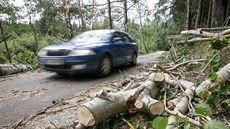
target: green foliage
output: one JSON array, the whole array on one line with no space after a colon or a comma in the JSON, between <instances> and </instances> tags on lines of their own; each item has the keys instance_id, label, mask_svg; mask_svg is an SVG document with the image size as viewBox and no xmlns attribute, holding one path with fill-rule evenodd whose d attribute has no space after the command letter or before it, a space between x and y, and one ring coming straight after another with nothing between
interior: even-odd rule
<instances>
[{"instance_id":1,"label":"green foliage","mask_svg":"<svg viewBox=\"0 0 230 129\"><path fill-rule=\"evenodd\" d=\"M204 116L208 116L212 114L212 113L211 109L209 105L205 103L203 103L199 104L195 109L195 112L200 115Z\"/></svg>"},{"instance_id":2,"label":"green foliage","mask_svg":"<svg viewBox=\"0 0 230 129\"><path fill-rule=\"evenodd\" d=\"M230 87L229 89L228 85L220 84L216 84L218 85L213 86L209 92L208 91L208 96L206 100L207 104L208 104L213 108L222 108L224 110L228 110L229 108L230 107L226 106L226 102L224 100L228 99L230 96Z\"/></svg>"},{"instance_id":3,"label":"green foliage","mask_svg":"<svg viewBox=\"0 0 230 129\"><path fill-rule=\"evenodd\" d=\"M228 129L225 124L219 121L214 120L212 121L211 121L207 123L204 124L203 128L206 129Z\"/></svg>"},{"instance_id":4,"label":"green foliage","mask_svg":"<svg viewBox=\"0 0 230 129\"><path fill-rule=\"evenodd\" d=\"M216 72L214 72L209 75L209 76L211 80L212 81L216 80L216 79L218 76Z\"/></svg>"},{"instance_id":5,"label":"green foliage","mask_svg":"<svg viewBox=\"0 0 230 129\"><path fill-rule=\"evenodd\" d=\"M228 45L229 43L226 39L222 39L220 40L215 40L211 42L212 48L215 49L220 50Z\"/></svg>"},{"instance_id":6,"label":"green foliage","mask_svg":"<svg viewBox=\"0 0 230 129\"><path fill-rule=\"evenodd\" d=\"M166 117L157 117L153 120L152 125L152 127L155 129L165 129L167 126L168 122L168 118Z\"/></svg>"},{"instance_id":7,"label":"green foliage","mask_svg":"<svg viewBox=\"0 0 230 129\"><path fill-rule=\"evenodd\" d=\"M184 128L185 129L190 129L191 127L190 123L185 123Z\"/></svg>"},{"instance_id":8,"label":"green foliage","mask_svg":"<svg viewBox=\"0 0 230 129\"><path fill-rule=\"evenodd\" d=\"M219 55L218 55L213 58L214 55L211 55L210 57L209 55L205 61L205 65L206 64L209 62L210 62L209 65L209 69L210 73L209 76L211 80L215 80L217 76L216 72L218 72L218 70L224 66L224 65Z\"/></svg>"}]
</instances>

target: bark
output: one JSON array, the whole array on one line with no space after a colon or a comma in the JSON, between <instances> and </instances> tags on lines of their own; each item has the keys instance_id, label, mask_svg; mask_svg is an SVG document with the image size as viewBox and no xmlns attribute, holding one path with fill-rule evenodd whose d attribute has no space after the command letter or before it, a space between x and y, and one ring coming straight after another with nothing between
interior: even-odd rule
<instances>
[{"instance_id":1,"label":"bark","mask_svg":"<svg viewBox=\"0 0 230 129\"><path fill-rule=\"evenodd\" d=\"M179 44L190 43L200 42L207 41L211 41L214 39L210 38L193 38L195 39L185 40L180 41L176 42Z\"/></svg>"},{"instance_id":2,"label":"bark","mask_svg":"<svg viewBox=\"0 0 230 129\"><path fill-rule=\"evenodd\" d=\"M217 35L217 33L212 33L204 31L201 30L201 29L198 29L194 30L189 30L183 31L182 30L181 35L195 35L205 37L212 37Z\"/></svg>"},{"instance_id":3,"label":"bark","mask_svg":"<svg viewBox=\"0 0 230 129\"><path fill-rule=\"evenodd\" d=\"M108 5L107 9L108 7L108 19L109 29L112 29L113 27L112 21L111 10L111 5L110 0L107 0L107 5L108 3L107 7Z\"/></svg>"},{"instance_id":4,"label":"bark","mask_svg":"<svg viewBox=\"0 0 230 129\"><path fill-rule=\"evenodd\" d=\"M207 31L214 32L218 32L223 31L227 29L230 29L229 27L218 27L214 28L200 28L201 31Z\"/></svg>"},{"instance_id":5,"label":"bark","mask_svg":"<svg viewBox=\"0 0 230 129\"><path fill-rule=\"evenodd\" d=\"M10 52L7 44L6 40L4 40L5 47L7 51L7 55L10 63L12 63ZM2 22L0 20L0 28L2 36L5 38L5 36L2 25Z\"/></svg>"},{"instance_id":6,"label":"bark","mask_svg":"<svg viewBox=\"0 0 230 129\"><path fill-rule=\"evenodd\" d=\"M72 26L70 18L69 6L66 1L64 1L63 6L63 10L66 24L67 32L67 37L69 41L73 36L72 31Z\"/></svg>"},{"instance_id":7,"label":"bark","mask_svg":"<svg viewBox=\"0 0 230 129\"><path fill-rule=\"evenodd\" d=\"M128 17L127 12L128 14L127 4L127 0L124 0L124 26L126 33L128 30L128 26L127 28L128 21Z\"/></svg>"},{"instance_id":8,"label":"bark","mask_svg":"<svg viewBox=\"0 0 230 129\"><path fill-rule=\"evenodd\" d=\"M206 97L204 93L209 91L211 88L215 86L215 83L219 83L230 79L230 63L229 63L226 65L221 69L217 72L217 79L216 77L215 81L210 81L212 80L208 79L202 82L196 89L196 93L199 97L203 98L207 98Z\"/></svg>"},{"instance_id":9,"label":"bark","mask_svg":"<svg viewBox=\"0 0 230 129\"><path fill-rule=\"evenodd\" d=\"M81 105L77 110L77 116L80 124L84 125L85 127L89 127L94 125L110 117L120 113L128 111L130 113L134 113L138 111L138 110L143 111L143 110L148 112L152 114L152 115L161 114L164 112L164 106L162 106L162 103L158 101L153 99L159 93L160 87L157 87L164 83L164 79L160 78L163 77L162 73L154 73L148 76L150 77L138 87L130 90L117 92L118 93L107 93L103 91L98 94L94 99ZM162 83L158 82L162 79ZM159 83L155 84L155 81Z\"/></svg>"},{"instance_id":10,"label":"bark","mask_svg":"<svg viewBox=\"0 0 230 129\"><path fill-rule=\"evenodd\" d=\"M81 23L81 31L84 31L86 28L85 22L83 14L83 8L82 10L83 6L83 0L81 3L81 0L78 0L79 14L80 19Z\"/></svg>"},{"instance_id":11,"label":"bark","mask_svg":"<svg viewBox=\"0 0 230 129\"><path fill-rule=\"evenodd\" d=\"M201 14L202 8L202 4L203 0L199 0L197 12L195 24L195 28L196 30L199 26L200 28Z\"/></svg>"},{"instance_id":12,"label":"bark","mask_svg":"<svg viewBox=\"0 0 230 129\"><path fill-rule=\"evenodd\" d=\"M190 26L190 0L187 0L187 4L186 2L187 7L186 18L186 30L189 30Z\"/></svg>"},{"instance_id":13,"label":"bark","mask_svg":"<svg viewBox=\"0 0 230 129\"><path fill-rule=\"evenodd\" d=\"M33 68L31 68L31 67L26 65L20 64L0 64L0 76L4 76L8 75L22 72L26 71Z\"/></svg>"},{"instance_id":14,"label":"bark","mask_svg":"<svg viewBox=\"0 0 230 129\"><path fill-rule=\"evenodd\" d=\"M226 17L227 19L230 18L230 1L227 1L226 13ZM228 20L226 23L227 26L230 22Z\"/></svg>"},{"instance_id":15,"label":"bark","mask_svg":"<svg viewBox=\"0 0 230 129\"><path fill-rule=\"evenodd\" d=\"M181 35L190 35L201 36L196 38L195 38L187 40L182 40L177 42L178 44L191 43L197 42L208 41L217 40L215 39L219 40L223 40L225 38L229 38L230 36L230 29L224 28L227 29L219 33L214 33L203 31L202 30L202 29L193 30L189 30L183 31L182 30ZM215 28L212 30L216 30L219 28ZM204 37L206 38L203 38Z\"/></svg>"},{"instance_id":16,"label":"bark","mask_svg":"<svg viewBox=\"0 0 230 129\"><path fill-rule=\"evenodd\" d=\"M212 0L210 0L209 4L209 8L208 13L207 23L206 27L210 27L210 23L212 14Z\"/></svg>"},{"instance_id":17,"label":"bark","mask_svg":"<svg viewBox=\"0 0 230 129\"><path fill-rule=\"evenodd\" d=\"M152 98L151 97L146 95L147 96L143 96L141 99L137 99L134 105L135 105L136 108L141 111L146 112L146 110L149 114L156 115L160 115L164 113L164 106L163 102L157 100Z\"/></svg>"},{"instance_id":18,"label":"bark","mask_svg":"<svg viewBox=\"0 0 230 129\"><path fill-rule=\"evenodd\" d=\"M92 25L91 23L91 29L95 29L94 23L95 19L95 12L94 14L95 8L95 0L93 0L92 3L92 11L91 9L92 13L92 17L91 21Z\"/></svg>"},{"instance_id":19,"label":"bark","mask_svg":"<svg viewBox=\"0 0 230 129\"><path fill-rule=\"evenodd\" d=\"M224 0L212 0L212 14L211 27L219 27L223 25L225 18L225 13Z\"/></svg>"},{"instance_id":20,"label":"bark","mask_svg":"<svg viewBox=\"0 0 230 129\"><path fill-rule=\"evenodd\" d=\"M141 39L142 41L141 42L143 43L145 51L147 52L145 53L148 53L148 49L144 41L144 34L143 27L142 18L140 6L140 5L139 1L137 4L139 17L140 26L141 28L140 27L141 31Z\"/></svg>"},{"instance_id":21,"label":"bark","mask_svg":"<svg viewBox=\"0 0 230 129\"><path fill-rule=\"evenodd\" d=\"M167 125L166 129L174 129L176 126L176 117L174 116L178 116L182 118L187 118L190 123L194 124L199 127L201 127L201 124L198 122L194 120L189 118L185 115L188 112L189 100L190 102L194 95L194 90L195 88L193 83L183 80L177 81L172 79L168 79L170 83L170 84L174 85L178 85L179 83L183 88L187 89L183 92L185 93L180 97L174 100L173 99L175 106L175 107L173 111L170 111L170 110L166 108L165 110L170 114L168 121L168 125ZM166 78L168 78L167 76Z\"/></svg>"},{"instance_id":22,"label":"bark","mask_svg":"<svg viewBox=\"0 0 230 129\"><path fill-rule=\"evenodd\" d=\"M205 60L203 59L200 59L196 60L191 60L180 63L171 68L165 69L168 71L174 70L181 66L183 66L189 63L195 63L200 62Z\"/></svg>"}]
</instances>

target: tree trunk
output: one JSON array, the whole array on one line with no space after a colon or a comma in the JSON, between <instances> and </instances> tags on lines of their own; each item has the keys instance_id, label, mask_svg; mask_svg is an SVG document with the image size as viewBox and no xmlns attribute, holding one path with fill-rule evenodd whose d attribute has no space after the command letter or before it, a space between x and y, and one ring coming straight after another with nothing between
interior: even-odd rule
<instances>
[{"instance_id":1,"label":"tree trunk","mask_svg":"<svg viewBox=\"0 0 230 129\"><path fill-rule=\"evenodd\" d=\"M148 49L144 41L144 37L143 26L141 13L140 4L139 2L137 3L138 9L139 19L140 25L141 29L140 27L141 31L141 42L143 43L144 47L146 53L148 53Z\"/></svg>"},{"instance_id":2,"label":"tree trunk","mask_svg":"<svg viewBox=\"0 0 230 129\"><path fill-rule=\"evenodd\" d=\"M127 26L128 21L127 10L128 12L127 7L127 0L124 0L124 26L126 33L128 31L128 27Z\"/></svg>"},{"instance_id":3,"label":"tree trunk","mask_svg":"<svg viewBox=\"0 0 230 129\"><path fill-rule=\"evenodd\" d=\"M226 21L226 26L228 26L230 22L229 23L230 17L230 1L229 0L227 1L226 14L226 19L228 19L228 21Z\"/></svg>"},{"instance_id":4,"label":"tree trunk","mask_svg":"<svg viewBox=\"0 0 230 129\"><path fill-rule=\"evenodd\" d=\"M109 29L113 29L112 19L111 12L111 5L110 0L107 0L108 8L107 6L108 10L108 21Z\"/></svg>"},{"instance_id":5,"label":"tree trunk","mask_svg":"<svg viewBox=\"0 0 230 129\"><path fill-rule=\"evenodd\" d=\"M91 29L95 29L94 25L95 15L94 10L95 12L95 0L92 0L92 6L93 4L92 9L92 18L91 23L92 21L91 25Z\"/></svg>"},{"instance_id":6,"label":"tree trunk","mask_svg":"<svg viewBox=\"0 0 230 129\"><path fill-rule=\"evenodd\" d=\"M212 14L211 27L221 27L223 25L225 18L225 9L224 0L212 0Z\"/></svg>"},{"instance_id":7,"label":"tree trunk","mask_svg":"<svg viewBox=\"0 0 230 129\"><path fill-rule=\"evenodd\" d=\"M69 41L73 36L72 31L72 26L70 18L69 6L66 1L64 1L63 6L63 10L65 18L66 25L67 29L67 37Z\"/></svg>"},{"instance_id":8,"label":"tree trunk","mask_svg":"<svg viewBox=\"0 0 230 129\"><path fill-rule=\"evenodd\" d=\"M10 54L6 40L4 40L5 47L7 51L7 55L10 63L12 63L11 57ZM2 25L2 22L0 20L0 27L1 33L3 37L4 39L5 37L5 36Z\"/></svg>"},{"instance_id":9,"label":"tree trunk","mask_svg":"<svg viewBox=\"0 0 230 129\"><path fill-rule=\"evenodd\" d=\"M189 30L190 28L190 0L187 0L187 4L186 2L187 7L186 18L186 30Z\"/></svg>"},{"instance_id":10,"label":"tree trunk","mask_svg":"<svg viewBox=\"0 0 230 129\"><path fill-rule=\"evenodd\" d=\"M81 30L82 32L85 31L86 27L83 15L82 7L83 9L83 0L81 3L81 0L78 0L79 14L79 15L81 22Z\"/></svg>"},{"instance_id":11,"label":"tree trunk","mask_svg":"<svg viewBox=\"0 0 230 129\"><path fill-rule=\"evenodd\" d=\"M210 26L211 17L212 13L212 0L210 0L209 4L209 8L208 13L207 23L206 27L209 28Z\"/></svg>"},{"instance_id":12,"label":"tree trunk","mask_svg":"<svg viewBox=\"0 0 230 129\"><path fill-rule=\"evenodd\" d=\"M197 12L195 25L195 29L199 28L200 26L200 25L201 19L200 21L201 17L202 5L203 0L199 0Z\"/></svg>"}]
</instances>

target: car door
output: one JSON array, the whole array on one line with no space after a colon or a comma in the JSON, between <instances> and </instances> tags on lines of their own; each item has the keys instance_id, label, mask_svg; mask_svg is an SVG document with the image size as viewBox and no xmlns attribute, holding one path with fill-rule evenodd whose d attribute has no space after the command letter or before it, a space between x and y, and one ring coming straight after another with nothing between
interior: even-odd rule
<instances>
[{"instance_id":1,"label":"car door","mask_svg":"<svg viewBox=\"0 0 230 129\"><path fill-rule=\"evenodd\" d=\"M122 43L124 43L123 46L125 50L124 52L124 56L123 57L126 62L130 62L132 60L132 56L134 52L134 47L133 49L134 44L133 46L134 41L129 37L129 35L123 32L120 32L121 37L122 37L124 42Z\"/></svg>"},{"instance_id":2,"label":"car door","mask_svg":"<svg viewBox=\"0 0 230 129\"><path fill-rule=\"evenodd\" d=\"M115 66L119 65L123 63L125 63L126 59L125 61L126 52L125 48L126 48L124 40L121 35L122 34L118 32L114 32L112 38L112 48L113 58L113 62Z\"/></svg>"}]
</instances>

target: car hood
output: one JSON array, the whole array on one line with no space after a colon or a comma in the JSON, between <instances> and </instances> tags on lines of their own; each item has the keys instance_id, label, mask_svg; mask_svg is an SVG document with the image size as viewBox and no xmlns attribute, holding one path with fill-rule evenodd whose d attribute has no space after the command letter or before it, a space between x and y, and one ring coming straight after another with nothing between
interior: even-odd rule
<instances>
[{"instance_id":1,"label":"car hood","mask_svg":"<svg viewBox=\"0 0 230 129\"><path fill-rule=\"evenodd\" d=\"M76 43L66 42L64 43L53 45L48 46L43 49L47 50L51 50L66 49L70 50L83 49L89 49L99 47L103 45L106 45L106 42L98 42L90 43L92 42L86 43Z\"/></svg>"}]
</instances>

